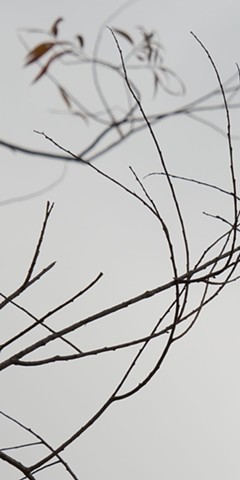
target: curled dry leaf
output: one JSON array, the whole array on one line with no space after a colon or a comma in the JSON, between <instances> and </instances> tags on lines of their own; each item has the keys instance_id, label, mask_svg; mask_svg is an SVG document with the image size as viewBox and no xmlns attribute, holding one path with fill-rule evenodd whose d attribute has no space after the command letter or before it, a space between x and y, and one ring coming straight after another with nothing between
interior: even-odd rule
<instances>
[{"instance_id":1,"label":"curled dry leaf","mask_svg":"<svg viewBox=\"0 0 240 480\"><path fill-rule=\"evenodd\" d=\"M27 54L26 59L25 65L29 65L39 59L55 45L55 42L46 42L38 45L32 50Z\"/></svg>"},{"instance_id":2,"label":"curled dry leaf","mask_svg":"<svg viewBox=\"0 0 240 480\"><path fill-rule=\"evenodd\" d=\"M126 32L120 29L114 28L111 29L115 32L115 33L120 35L124 37L125 39L126 40L133 45L134 43L134 42L131 36Z\"/></svg>"},{"instance_id":3,"label":"curled dry leaf","mask_svg":"<svg viewBox=\"0 0 240 480\"><path fill-rule=\"evenodd\" d=\"M81 48L85 47L84 46L84 37L83 36L78 34L77 36L76 34L76 37L78 40Z\"/></svg>"},{"instance_id":4,"label":"curled dry leaf","mask_svg":"<svg viewBox=\"0 0 240 480\"><path fill-rule=\"evenodd\" d=\"M58 33L58 27L59 23L63 21L63 17L59 17L53 24L50 30L50 33L55 37L57 37Z\"/></svg>"}]
</instances>

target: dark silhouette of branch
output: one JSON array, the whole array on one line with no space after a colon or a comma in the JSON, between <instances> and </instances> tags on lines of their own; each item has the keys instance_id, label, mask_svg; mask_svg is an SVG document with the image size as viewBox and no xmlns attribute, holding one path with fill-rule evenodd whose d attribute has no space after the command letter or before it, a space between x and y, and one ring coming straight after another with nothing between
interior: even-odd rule
<instances>
[{"instance_id":1,"label":"dark silhouette of branch","mask_svg":"<svg viewBox=\"0 0 240 480\"><path fill-rule=\"evenodd\" d=\"M34 328L40 325L52 333L56 333L52 328L44 324L45 320L61 310L74 301L86 292L96 284L103 274L101 272L89 285L79 292L63 303L57 306L57 307L46 314L39 319L31 313L26 309L15 303L15 302L11 301L11 304L15 305L19 309L23 311L28 316L36 322L25 329L20 331L19 333L1 345L0 346L0 350L2 350L9 345L14 342L28 333ZM71 342L63 337L59 338L78 352L81 353L81 350L77 347ZM6 297L1 293L2 296Z\"/></svg>"},{"instance_id":2,"label":"dark silhouette of branch","mask_svg":"<svg viewBox=\"0 0 240 480\"><path fill-rule=\"evenodd\" d=\"M11 416L2 411L0 411L0 415L13 423L17 425L23 430L29 433L33 436L39 441L35 442L32 442L31 445L35 445L39 444L45 446L48 450L53 451L54 451L53 447L51 447L49 443L44 440L43 437L38 434L30 428L25 426L23 423ZM69 474L74 480L79 480L78 478L70 467L67 462L58 455L57 454L58 463L61 463ZM21 445L17 448L24 448L27 446L25 445ZM5 450L1 448L0 453L4 451ZM26 469L26 471L27 471L31 469ZM32 477L28 477L26 478L30 478ZM24 470L23 473L25 473Z\"/></svg>"},{"instance_id":3,"label":"dark silhouette of branch","mask_svg":"<svg viewBox=\"0 0 240 480\"><path fill-rule=\"evenodd\" d=\"M16 468L18 471L22 472L25 476L25 478L27 478L30 480L36 480L36 479L31 472L31 470L20 462L11 457L2 451L0 449L0 458L4 461Z\"/></svg>"}]
</instances>

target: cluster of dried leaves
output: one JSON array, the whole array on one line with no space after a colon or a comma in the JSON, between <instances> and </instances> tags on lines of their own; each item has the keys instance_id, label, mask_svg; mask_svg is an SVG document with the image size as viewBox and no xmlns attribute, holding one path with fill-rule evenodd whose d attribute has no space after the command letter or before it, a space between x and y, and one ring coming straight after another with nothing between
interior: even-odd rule
<instances>
[{"instance_id":1,"label":"cluster of dried leaves","mask_svg":"<svg viewBox=\"0 0 240 480\"><path fill-rule=\"evenodd\" d=\"M158 40L155 31L147 32L144 27L140 26L136 28L140 34L140 40L136 41L130 33L119 28L111 27L111 30L118 36L125 40L129 45L130 49L127 54L126 61L129 72L131 68L139 68L150 71L153 77L153 96L155 96L160 88L172 95L176 95L183 94L185 90L184 84L173 70L164 65L164 60L163 53L164 49L162 45ZM85 49L85 37L81 34L76 34L73 40L69 40L59 39L59 26L64 18L60 17L54 21L48 32L36 30L36 33L41 33L48 37L45 41L38 44L26 54L25 65L29 65L40 62L41 59L43 62L38 73L34 78L33 83L37 81L48 73L51 66L55 62L66 56L70 57L76 61L81 65L88 63L100 63L115 72L118 71L122 73L122 66L110 64L105 60L99 59L88 54ZM66 90L62 86L60 90L61 96L69 109L71 106L71 99ZM171 78L176 81L173 88L170 83ZM49 54L48 59L45 60L46 54ZM135 63L129 64L132 59ZM35 32L32 29L28 31Z\"/></svg>"}]
</instances>

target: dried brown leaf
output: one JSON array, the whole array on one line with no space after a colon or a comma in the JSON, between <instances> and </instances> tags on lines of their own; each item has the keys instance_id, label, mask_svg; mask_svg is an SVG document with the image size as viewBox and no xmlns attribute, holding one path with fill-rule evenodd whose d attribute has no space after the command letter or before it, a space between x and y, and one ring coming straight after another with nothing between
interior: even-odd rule
<instances>
[{"instance_id":1,"label":"dried brown leaf","mask_svg":"<svg viewBox=\"0 0 240 480\"><path fill-rule=\"evenodd\" d=\"M84 46L84 42L85 44L84 39L85 38L81 35L76 35L76 37L78 40L81 48L85 47Z\"/></svg>"},{"instance_id":2,"label":"dried brown leaf","mask_svg":"<svg viewBox=\"0 0 240 480\"><path fill-rule=\"evenodd\" d=\"M133 39L132 38L127 32L116 28L112 28L112 29L115 33L120 35L124 37L125 39L126 40L133 45L134 43Z\"/></svg>"},{"instance_id":3,"label":"dried brown leaf","mask_svg":"<svg viewBox=\"0 0 240 480\"><path fill-rule=\"evenodd\" d=\"M55 37L57 37L58 33L58 27L59 23L63 21L63 17L59 17L53 24L50 30L50 33Z\"/></svg>"},{"instance_id":4,"label":"dried brown leaf","mask_svg":"<svg viewBox=\"0 0 240 480\"><path fill-rule=\"evenodd\" d=\"M40 58L47 52L55 45L55 42L46 42L36 46L36 47L27 54L26 61L25 65L28 65L36 61Z\"/></svg>"}]
</instances>

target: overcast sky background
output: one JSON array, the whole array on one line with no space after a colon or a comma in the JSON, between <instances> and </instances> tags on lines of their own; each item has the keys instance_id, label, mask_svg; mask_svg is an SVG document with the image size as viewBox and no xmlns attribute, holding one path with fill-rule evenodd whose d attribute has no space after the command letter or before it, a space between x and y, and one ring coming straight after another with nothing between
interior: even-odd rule
<instances>
[{"instance_id":1,"label":"overcast sky background","mask_svg":"<svg viewBox=\"0 0 240 480\"><path fill-rule=\"evenodd\" d=\"M30 194L42 189L60 177L65 166L62 162L19 154L1 148L1 158L1 291L6 294L14 290L24 278L38 237L47 199L55 203L39 264L39 269L56 259L56 268L21 297L19 303L37 315L42 315L86 285L102 271L104 276L91 292L48 323L57 329L83 317L152 288L172 278L168 255L159 226L141 205L85 166L70 164L61 183L49 192L27 201L17 201L4 206L5 200ZM161 369L148 386L134 397L113 405L93 427L65 452L64 456L81 479L162 479L166 480L239 479L240 403L239 375L240 341L238 285L232 284L203 311L195 328L172 348ZM56 152L56 148L32 130L42 131L73 152L78 152L93 138L95 130L67 114L56 115L53 111L65 109L60 96L46 78L31 86L37 67L23 68L25 53L17 35L18 28L47 28L61 15L65 20L60 26L63 36L70 37L78 33L84 35L89 51L93 47L99 27L114 10L123 4L120 0L47 2L2 0L0 22L1 50L1 139L32 148ZM178 107L217 87L216 78L207 58L189 32L194 32L209 49L224 80L236 72L236 63L240 61L240 7L237 1L142 0L134 3L113 21L112 25L137 34L136 25L156 30L165 48L165 63L183 79L187 90L185 97L170 97L161 92L150 108L159 112ZM133 355L133 349L124 354L119 352L76 363L33 368L11 368L1 375L1 409L34 429L56 446L73 433L99 408L118 383ZM226 139L215 131L188 118L178 116L158 124L155 131L171 173L193 177L230 189ZM206 245L221 233L222 225L202 215L203 211L231 217L231 202L221 195L190 185L175 183L186 220L194 263ZM107 344L134 335L147 334L159 315L168 296L147 301L98 325L68 337L84 348ZM140 177L160 169L156 152L148 132L131 138L120 147L96 160L95 165L136 190L137 186L129 171L130 164ZM145 184L169 221L180 257L182 246L177 244L177 229L172 208L169 204L163 180L157 177L148 177ZM2 336L5 340L16 328L16 321L28 325L28 320L10 307L3 313ZM1 422L0 446L12 445L23 439L22 433L7 422ZM156 343L127 385L136 385L153 362L159 348ZM59 68L58 73L66 76L67 86L88 92L88 83L76 74L74 68L68 74ZM102 45L102 55L114 61L118 54L110 32L106 30ZM119 105L122 93L109 77L104 86ZM0 479L17 480L20 474L0 463ZM221 128L225 129L225 117L221 111L207 116ZM233 113L233 133L240 136L239 111ZM31 464L39 453L29 449L23 460ZM38 476L42 479L49 479L56 474L50 469ZM235 141L235 160L239 162L239 142ZM64 470L56 469L58 480L66 478ZM152 84L145 76L141 81L147 90ZM32 34L27 40L33 47L37 42ZM63 351L59 341L51 352ZM36 357L50 352L50 347ZM179 269L184 272L184 260ZM122 49L129 47L122 41Z\"/></svg>"}]
</instances>

